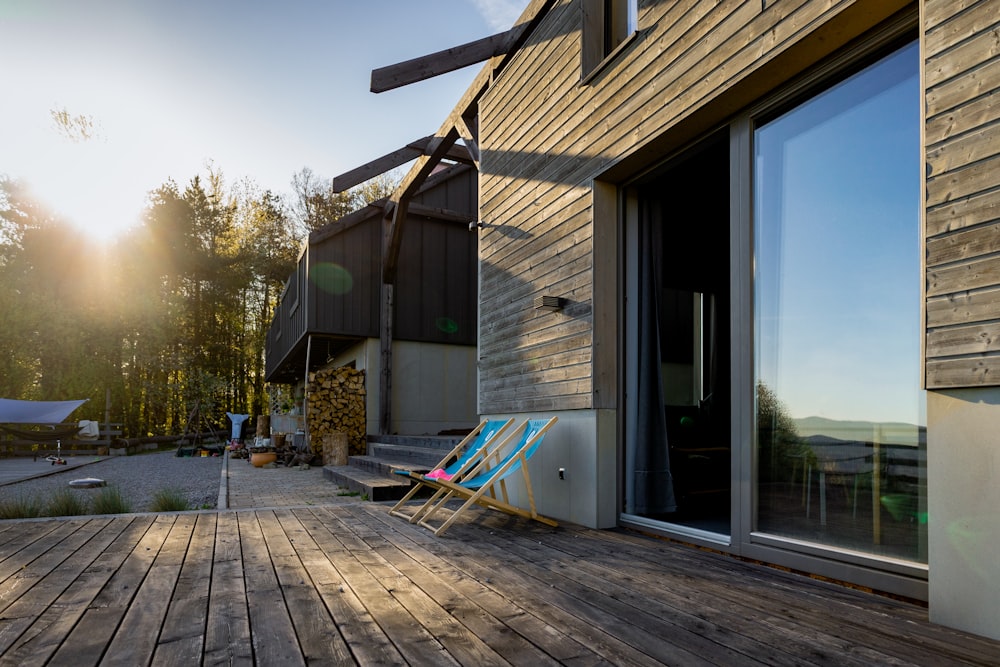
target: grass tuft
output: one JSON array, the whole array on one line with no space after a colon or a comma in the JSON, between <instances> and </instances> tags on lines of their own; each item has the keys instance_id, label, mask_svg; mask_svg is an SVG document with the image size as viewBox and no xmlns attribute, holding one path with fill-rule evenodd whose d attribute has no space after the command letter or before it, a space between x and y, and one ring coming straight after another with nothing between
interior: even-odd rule
<instances>
[{"instance_id":1,"label":"grass tuft","mask_svg":"<svg viewBox=\"0 0 1000 667\"><path fill-rule=\"evenodd\" d=\"M17 498L0 501L0 519L11 519L34 518L41 516L43 508L37 498L21 496Z\"/></svg>"},{"instance_id":2,"label":"grass tuft","mask_svg":"<svg viewBox=\"0 0 1000 667\"><path fill-rule=\"evenodd\" d=\"M132 509L130 504L117 487L102 487L94 497L92 503L94 514L121 514L130 513Z\"/></svg>"},{"instance_id":3,"label":"grass tuft","mask_svg":"<svg viewBox=\"0 0 1000 667\"><path fill-rule=\"evenodd\" d=\"M88 514L88 504L85 497L82 497L70 489L62 489L58 491L49 499L45 515L54 517L65 516L78 516Z\"/></svg>"},{"instance_id":4,"label":"grass tuft","mask_svg":"<svg viewBox=\"0 0 1000 667\"><path fill-rule=\"evenodd\" d=\"M158 490L154 495L150 511L157 512L183 511L188 509L188 503L183 493L178 490L168 488Z\"/></svg>"}]
</instances>

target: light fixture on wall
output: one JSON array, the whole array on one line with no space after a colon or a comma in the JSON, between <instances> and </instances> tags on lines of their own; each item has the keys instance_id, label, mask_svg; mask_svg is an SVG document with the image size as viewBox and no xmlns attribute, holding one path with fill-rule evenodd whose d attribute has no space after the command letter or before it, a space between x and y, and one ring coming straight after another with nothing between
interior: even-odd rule
<instances>
[{"instance_id":1,"label":"light fixture on wall","mask_svg":"<svg viewBox=\"0 0 1000 667\"><path fill-rule=\"evenodd\" d=\"M486 226L486 222L473 220L474 221L470 221L468 227L470 232L475 231L478 229L484 228Z\"/></svg>"},{"instance_id":2,"label":"light fixture on wall","mask_svg":"<svg viewBox=\"0 0 1000 667\"><path fill-rule=\"evenodd\" d=\"M534 301L534 308L540 310L557 311L561 310L565 306L566 300L562 297L542 295L544 296L537 296Z\"/></svg>"}]
</instances>

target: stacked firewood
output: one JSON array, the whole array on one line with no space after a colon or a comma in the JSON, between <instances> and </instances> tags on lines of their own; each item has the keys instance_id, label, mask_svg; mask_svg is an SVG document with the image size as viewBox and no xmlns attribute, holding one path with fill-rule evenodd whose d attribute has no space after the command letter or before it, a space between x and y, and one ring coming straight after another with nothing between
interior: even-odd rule
<instances>
[{"instance_id":1,"label":"stacked firewood","mask_svg":"<svg viewBox=\"0 0 1000 667\"><path fill-rule=\"evenodd\" d=\"M309 384L307 396L307 413L311 449L318 454L322 454L323 436L338 432L347 434L350 455L362 455L366 453L366 395L364 371L345 367L317 371L309 374Z\"/></svg>"}]
</instances>

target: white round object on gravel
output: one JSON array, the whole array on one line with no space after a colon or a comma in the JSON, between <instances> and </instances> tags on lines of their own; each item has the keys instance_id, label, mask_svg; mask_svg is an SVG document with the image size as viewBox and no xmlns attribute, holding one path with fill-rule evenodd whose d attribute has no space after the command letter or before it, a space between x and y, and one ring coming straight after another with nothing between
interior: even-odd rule
<instances>
[{"instance_id":1,"label":"white round object on gravel","mask_svg":"<svg viewBox=\"0 0 1000 667\"><path fill-rule=\"evenodd\" d=\"M93 488L106 486L106 482L104 480L96 478L84 478L70 481L68 486L78 488Z\"/></svg>"}]
</instances>

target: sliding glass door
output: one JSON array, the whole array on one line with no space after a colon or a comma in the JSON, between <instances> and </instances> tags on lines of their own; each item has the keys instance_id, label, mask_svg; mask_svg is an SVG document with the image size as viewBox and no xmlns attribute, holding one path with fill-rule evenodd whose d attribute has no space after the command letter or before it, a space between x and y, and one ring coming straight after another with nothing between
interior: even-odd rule
<instances>
[{"instance_id":1,"label":"sliding glass door","mask_svg":"<svg viewBox=\"0 0 1000 667\"><path fill-rule=\"evenodd\" d=\"M775 548L794 555L781 561L795 565L801 554L919 577L926 558L926 437L924 392L920 389L921 289L919 53L914 42L835 70L834 74L762 103L629 185L624 191L624 265L622 522L716 543L756 556Z\"/></svg>"}]
</instances>

